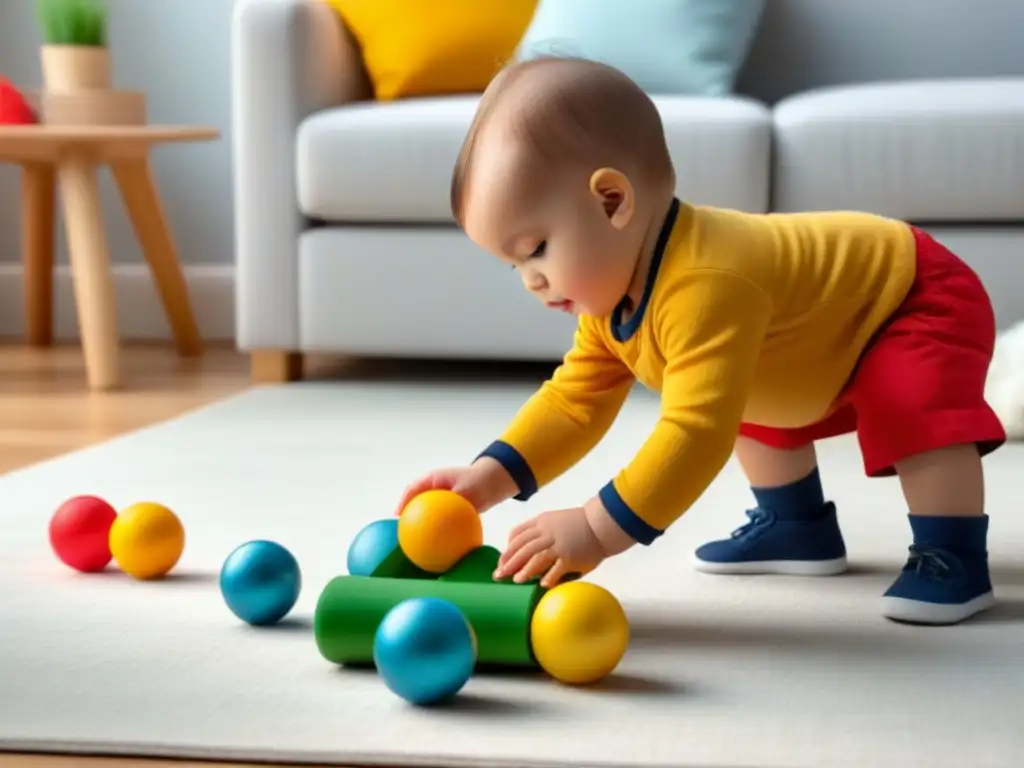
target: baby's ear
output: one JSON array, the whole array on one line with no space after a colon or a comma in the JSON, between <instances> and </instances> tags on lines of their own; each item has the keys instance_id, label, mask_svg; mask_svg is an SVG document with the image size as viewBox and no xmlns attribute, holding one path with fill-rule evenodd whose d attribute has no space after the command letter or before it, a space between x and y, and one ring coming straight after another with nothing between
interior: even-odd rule
<instances>
[{"instance_id":1,"label":"baby's ear","mask_svg":"<svg viewBox=\"0 0 1024 768\"><path fill-rule=\"evenodd\" d=\"M601 168L593 173L590 180L590 192L599 199L612 226L619 230L624 229L631 219L635 209L635 195L634 190L627 176L614 168Z\"/></svg>"}]
</instances>

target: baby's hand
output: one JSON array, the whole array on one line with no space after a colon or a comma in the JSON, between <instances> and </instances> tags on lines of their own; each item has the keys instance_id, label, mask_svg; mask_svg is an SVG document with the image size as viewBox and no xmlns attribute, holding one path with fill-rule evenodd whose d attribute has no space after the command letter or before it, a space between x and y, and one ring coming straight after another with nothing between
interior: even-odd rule
<instances>
[{"instance_id":1,"label":"baby's hand","mask_svg":"<svg viewBox=\"0 0 1024 768\"><path fill-rule=\"evenodd\" d=\"M481 513L514 495L518 490L516 484L501 465L489 457L485 457L468 466L448 467L434 470L420 477L405 488L400 498L395 513L397 517L405 507L415 496L430 490L450 490L464 497Z\"/></svg>"},{"instance_id":2,"label":"baby's hand","mask_svg":"<svg viewBox=\"0 0 1024 768\"><path fill-rule=\"evenodd\" d=\"M403 491L394 514L399 516L405 507L415 496L430 490L449 490L458 492L460 487L466 485L465 481L470 472L469 466L436 469L427 473L411 483ZM467 499L472 503L473 499Z\"/></svg>"},{"instance_id":3,"label":"baby's hand","mask_svg":"<svg viewBox=\"0 0 1024 768\"><path fill-rule=\"evenodd\" d=\"M594 569L608 555L591 526L584 508L580 507L545 512L510 531L508 547L501 556L494 577L501 580L512 574L514 582L519 584L541 575L540 585L545 588L556 587L562 578L570 574L584 575Z\"/></svg>"}]
</instances>

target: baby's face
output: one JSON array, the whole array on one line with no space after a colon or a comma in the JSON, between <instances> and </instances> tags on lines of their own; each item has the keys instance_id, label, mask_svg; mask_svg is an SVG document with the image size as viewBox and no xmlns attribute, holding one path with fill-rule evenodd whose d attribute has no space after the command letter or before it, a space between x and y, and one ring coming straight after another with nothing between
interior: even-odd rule
<instances>
[{"instance_id":1,"label":"baby's face","mask_svg":"<svg viewBox=\"0 0 1024 768\"><path fill-rule=\"evenodd\" d=\"M491 142L482 135L474 157L462 222L466 233L476 244L512 266L520 276L526 289L551 309L578 315L608 316L627 292L634 267L625 233L611 224L603 199L590 191L588 174L564 172L552 167L542 168L509 143Z\"/></svg>"}]
</instances>

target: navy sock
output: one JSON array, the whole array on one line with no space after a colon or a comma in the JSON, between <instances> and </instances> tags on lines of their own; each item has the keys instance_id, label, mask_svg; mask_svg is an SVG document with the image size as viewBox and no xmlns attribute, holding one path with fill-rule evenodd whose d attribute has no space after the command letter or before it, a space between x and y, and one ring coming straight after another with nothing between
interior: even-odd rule
<instances>
[{"instance_id":1,"label":"navy sock","mask_svg":"<svg viewBox=\"0 0 1024 768\"><path fill-rule=\"evenodd\" d=\"M987 550L987 535L989 519L987 515L956 517L911 515L909 517L915 545L923 547L929 546L967 553L984 554Z\"/></svg>"},{"instance_id":2,"label":"navy sock","mask_svg":"<svg viewBox=\"0 0 1024 768\"><path fill-rule=\"evenodd\" d=\"M816 466L809 475L788 485L773 487L753 487L752 491L759 507L774 512L778 519L791 520L799 520L814 519L821 516L825 502L818 468Z\"/></svg>"}]
</instances>

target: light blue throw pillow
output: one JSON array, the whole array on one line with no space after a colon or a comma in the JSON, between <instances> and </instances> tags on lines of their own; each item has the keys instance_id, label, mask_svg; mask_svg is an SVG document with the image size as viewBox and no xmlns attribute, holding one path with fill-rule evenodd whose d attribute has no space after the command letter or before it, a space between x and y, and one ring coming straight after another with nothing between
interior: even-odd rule
<instances>
[{"instance_id":1,"label":"light blue throw pillow","mask_svg":"<svg viewBox=\"0 0 1024 768\"><path fill-rule=\"evenodd\" d=\"M573 56L601 62L623 71L648 93L717 96L730 94L759 22L765 0L587 0L539 0L535 13L517 49L517 59L529 59L541 55Z\"/></svg>"}]
</instances>

